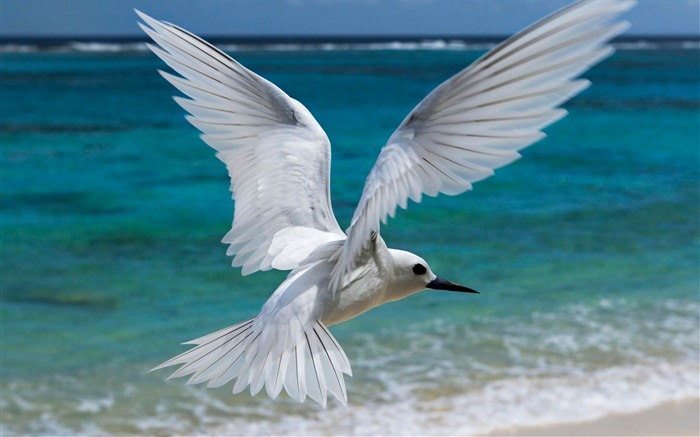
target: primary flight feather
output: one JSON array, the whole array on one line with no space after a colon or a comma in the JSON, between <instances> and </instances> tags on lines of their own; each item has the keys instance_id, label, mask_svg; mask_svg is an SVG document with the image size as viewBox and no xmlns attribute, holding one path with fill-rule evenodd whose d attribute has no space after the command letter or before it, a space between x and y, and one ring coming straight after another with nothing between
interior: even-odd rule
<instances>
[{"instance_id":1,"label":"primary flight feather","mask_svg":"<svg viewBox=\"0 0 700 437\"><path fill-rule=\"evenodd\" d=\"M202 132L202 139L215 150L228 169L235 206L232 228L223 239L236 267L245 275L264 269L292 270L282 284L276 289L255 318L188 342L196 346L153 369L181 365L171 377L190 376L189 383L207 382L212 388L235 380L233 393L249 388L253 395L264 389L274 399L283 390L300 402L308 396L325 407L329 394L347 405L344 374L352 375L348 358L326 327L354 317L381 304L405 297L426 288L475 293L470 289L438 278L423 259L408 252L387 248L380 234L380 223L411 201L420 202L422 195L459 194L470 189L473 183L493 175L493 170L520 158L518 151L545 137L542 129L567 114L559 106L590 84L578 76L613 52L608 42L629 26L618 17L634 6L635 0L585 0L570 5L509 38L432 91L414 108L390 137L369 174L349 228L343 233L336 220L330 202L330 140L307 109L272 83L249 70L217 48L184 29L137 12L145 24L138 23L157 45L148 46L180 76L161 72L166 79L189 98L174 98L190 115L186 119Z\"/></svg>"}]
</instances>

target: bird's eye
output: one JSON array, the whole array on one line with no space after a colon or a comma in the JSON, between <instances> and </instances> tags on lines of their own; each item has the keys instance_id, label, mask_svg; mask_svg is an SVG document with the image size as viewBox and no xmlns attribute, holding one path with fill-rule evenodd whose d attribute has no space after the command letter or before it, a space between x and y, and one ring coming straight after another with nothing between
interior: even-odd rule
<instances>
[{"instance_id":1,"label":"bird's eye","mask_svg":"<svg viewBox=\"0 0 700 437\"><path fill-rule=\"evenodd\" d=\"M412 270L414 274L419 275L426 273L426 267L421 264L417 264L413 266Z\"/></svg>"}]
</instances>

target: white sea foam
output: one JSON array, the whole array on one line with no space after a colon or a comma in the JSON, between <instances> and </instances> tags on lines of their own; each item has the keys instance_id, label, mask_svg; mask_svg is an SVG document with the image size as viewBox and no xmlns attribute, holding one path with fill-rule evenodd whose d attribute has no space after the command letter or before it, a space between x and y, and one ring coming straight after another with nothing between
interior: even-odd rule
<instances>
[{"instance_id":1,"label":"white sea foam","mask_svg":"<svg viewBox=\"0 0 700 437\"><path fill-rule=\"evenodd\" d=\"M696 40L692 40L690 41L684 41L680 43L680 47L683 49L696 50L700 49L700 41Z\"/></svg>"},{"instance_id":2,"label":"white sea foam","mask_svg":"<svg viewBox=\"0 0 700 437\"><path fill-rule=\"evenodd\" d=\"M497 42L483 42L467 41L460 39L421 39L413 41L392 41L360 42L356 41L340 42L296 42L292 40L288 42L249 42L216 44L222 49L229 52L250 51L347 51L356 50L360 51L413 50L436 50L441 51L450 50L485 51L494 47ZM102 42L78 41L72 42L51 44L13 43L0 44L0 53L19 53L52 52L62 53L73 52L102 53L137 52L147 51L145 44L141 42ZM623 41L616 42L612 45L619 50L656 50L669 48L693 50L700 49L700 40L673 40L669 41L648 39L649 40Z\"/></svg>"},{"instance_id":3,"label":"white sea foam","mask_svg":"<svg viewBox=\"0 0 700 437\"><path fill-rule=\"evenodd\" d=\"M40 47L35 45L29 44L0 44L0 53L32 53L40 51Z\"/></svg>"},{"instance_id":4,"label":"white sea foam","mask_svg":"<svg viewBox=\"0 0 700 437\"><path fill-rule=\"evenodd\" d=\"M467 50L484 51L494 47L497 43L473 42L467 42L462 40L427 39L415 41L390 41L368 42L289 42L267 43L226 43L216 45L221 49L228 52L251 51L374 51L383 51L392 50L396 51L411 50Z\"/></svg>"},{"instance_id":5,"label":"white sea foam","mask_svg":"<svg viewBox=\"0 0 700 437\"><path fill-rule=\"evenodd\" d=\"M115 400L113 396L107 396L107 397L96 399L82 399L78 405L76 411L96 414L110 409L114 404Z\"/></svg>"},{"instance_id":6,"label":"white sea foam","mask_svg":"<svg viewBox=\"0 0 700 437\"><path fill-rule=\"evenodd\" d=\"M66 42L68 43L48 44L14 43L0 44L0 53L37 53L41 52L52 53L116 53L145 52L148 50L145 44L141 42L127 43L87 42Z\"/></svg>"},{"instance_id":7,"label":"white sea foam","mask_svg":"<svg viewBox=\"0 0 700 437\"><path fill-rule=\"evenodd\" d=\"M586 421L614 414L635 412L668 402L697 398L700 388L698 313L700 306L697 302L667 300L650 305L616 297L592 303L567 305L548 312L535 313L521 321L483 318L468 324L433 318L407 327L390 323L354 332L341 339L353 361L354 378L348 380L349 408L332 401L326 411L312 403L298 404L284 395L273 401L262 395L252 398L245 394L232 396L229 389L214 390L159 381L141 367L97 370L74 376L57 376L4 384L0 409L14 417L2 426L6 434L98 435L123 434L293 435L328 434L359 435L484 434L500 429Z\"/></svg>"},{"instance_id":8,"label":"white sea foam","mask_svg":"<svg viewBox=\"0 0 700 437\"><path fill-rule=\"evenodd\" d=\"M133 52L147 51L147 46L143 43L116 43L94 42L73 42L64 47L65 51L85 52L104 53Z\"/></svg>"},{"instance_id":9,"label":"white sea foam","mask_svg":"<svg viewBox=\"0 0 700 437\"><path fill-rule=\"evenodd\" d=\"M591 372L556 376L516 376L475 383L467 377L436 387L423 381L402 381L381 376L381 390L366 390L375 380L352 380L349 386L349 408L332 401L326 411L313 404L297 404L283 395L274 401L262 396L251 398L244 394L233 397L228 390L208 390L203 387L180 386L175 384L161 384L164 388L152 394L153 385L131 390L113 390L112 394L101 398L92 396L82 400L71 397L62 401L37 398L24 387L6 387L8 394L3 401L3 411L12 411L15 419L2 427L7 434L29 433L58 435L131 433L183 435L309 435L327 434L358 435L468 435L488 433L498 429L586 421L613 414L635 412L667 402L696 398L700 387L698 380L698 362L636 364L606 368ZM55 381L38 389L39 395L61 388ZM36 419L22 425L16 418L25 415ZM59 383L79 387L80 380L76 379ZM439 371L426 379L444 377Z\"/></svg>"},{"instance_id":10,"label":"white sea foam","mask_svg":"<svg viewBox=\"0 0 700 437\"><path fill-rule=\"evenodd\" d=\"M594 305L575 304L550 312L534 313L529 323L519 323L510 330L494 333L486 327L464 326L439 320L417 329L386 327L351 339L357 346L352 349L355 377L349 384L349 409L333 404L328 412L280 408L279 404L263 403L274 415L254 423L235 413L228 413L234 420L210 429L215 434L237 433L256 435L274 434L417 435L428 434L459 435L485 434L499 429L587 421L613 414L631 413L668 402L697 398L700 388L698 352L698 305L667 300L645 310L646 317L640 320L638 303L624 299L603 299ZM391 346L388 342L397 342L404 347Z\"/></svg>"},{"instance_id":11,"label":"white sea foam","mask_svg":"<svg viewBox=\"0 0 700 437\"><path fill-rule=\"evenodd\" d=\"M656 50L673 49L696 50L700 49L700 40L639 40L635 41L621 41L613 43L613 47L619 50Z\"/></svg>"},{"instance_id":12,"label":"white sea foam","mask_svg":"<svg viewBox=\"0 0 700 437\"><path fill-rule=\"evenodd\" d=\"M224 435L302 435L307 434L376 435L465 435L484 434L500 429L585 421L613 414L636 412L665 402L691 399L697 396L697 366L669 365L654 367L636 365L606 369L578 377L522 378L494 381L479 389L427 399L420 387L401 387L390 397L363 402L351 395L349 409L334 404L326 411L317 411L311 414L284 414L255 421L249 420L249 416L233 413L228 422L208 428L205 433Z\"/></svg>"}]
</instances>

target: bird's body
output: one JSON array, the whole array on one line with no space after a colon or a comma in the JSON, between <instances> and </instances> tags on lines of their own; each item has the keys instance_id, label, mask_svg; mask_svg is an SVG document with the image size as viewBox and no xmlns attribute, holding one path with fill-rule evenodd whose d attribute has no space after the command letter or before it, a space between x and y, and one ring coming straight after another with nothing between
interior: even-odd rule
<instances>
[{"instance_id":1,"label":"bird's body","mask_svg":"<svg viewBox=\"0 0 700 437\"><path fill-rule=\"evenodd\" d=\"M291 271L254 318L189 342L197 346L155 368L182 365L171 377L191 375L189 382L219 386L235 379L234 394L248 387L254 395L264 388L273 399L284 388L291 397L302 402L308 396L325 406L328 393L346 405L347 399L343 374L351 374L348 358L327 329L384 303L402 298L426 288L464 292L476 291L438 278L420 256L387 247L379 232L380 222L395 214L397 205L405 209L408 199L419 202L422 195L458 194L520 156L517 151L543 138L542 128L567 114L557 107L590 84L577 76L613 52L606 43L628 26L617 18L634 5L634 0L585 0L570 6L521 31L436 88L403 121L382 150L365 183L365 187L349 228L343 233L336 220L330 204L330 140L307 109L270 82L263 79L205 41L178 27L138 13L148 26L140 25L160 47L148 46L183 77L160 73L191 99L175 98L191 115L187 117L228 168L236 208L231 231L222 239L243 274L272 269Z\"/></svg>"},{"instance_id":2,"label":"bird's body","mask_svg":"<svg viewBox=\"0 0 700 437\"><path fill-rule=\"evenodd\" d=\"M314 278L304 278L304 282L313 281L318 287L318 292L312 301L318 304L317 318L327 326L347 321L375 307L391 301L398 300L425 288L428 283L437 278L429 270L423 275L415 275L411 268L416 265L427 265L424 260L408 252L388 248L382 238L378 234L369 248L365 251L365 255L357 264L359 268L353 270L352 277L344 287L334 293L329 282L335 263L325 258L308 271ZM343 239L327 248L320 248L318 255L323 257L341 249Z\"/></svg>"}]
</instances>

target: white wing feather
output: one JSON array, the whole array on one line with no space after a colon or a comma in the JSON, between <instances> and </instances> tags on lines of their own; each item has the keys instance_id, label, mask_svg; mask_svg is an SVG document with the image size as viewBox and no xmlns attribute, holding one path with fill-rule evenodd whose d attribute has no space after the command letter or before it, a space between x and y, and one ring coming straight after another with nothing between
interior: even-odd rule
<instances>
[{"instance_id":1,"label":"white wing feather","mask_svg":"<svg viewBox=\"0 0 700 437\"><path fill-rule=\"evenodd\" d=\"M588 80L574 80L593 65L610 55L613 50L606 42L627 29L628 23L617 18L635 5L635 0L589 0L576 3L557 12L513 36L435 89L416 106L392 135L380 154L365 183L363 193L347 232L348 236L333 272L331 287L335 290L342 288L346 278L371 236L389 216L394 216L397 207L406 208L408 199L419 202L423 193L433 197L440 193L455 195L470 189L473 183L492 175L494 170L521 157L517 151L545 137L541 129L566 115L566 111L557 107L588 86Z\"/></svg>"},{"instance_id":2,"label":"white wing feather","mask_svg":"<svg viewBox=\"0 0 700 437\"><path fill-rule=\"evenodd\" d=\"M217 151L217 157L226 164L231 181L231 190L236 203L232 228L222 241L230 245L227 255L235 255L232 264L243 268L242 275L272 268L293 269L320 243L346 238L332 213L329 186L330 160L330 144L326 135L307 109L270 82L252 72L221 51L194 35L176 26L156 20L136 10L146 25L138 24L160 47L149 45L150 49L182 77L160 72L168 81L190 98L175 97L176 102L191 114L186 119L202 132L202 139Z\"/></svg>"}]
</instances>

